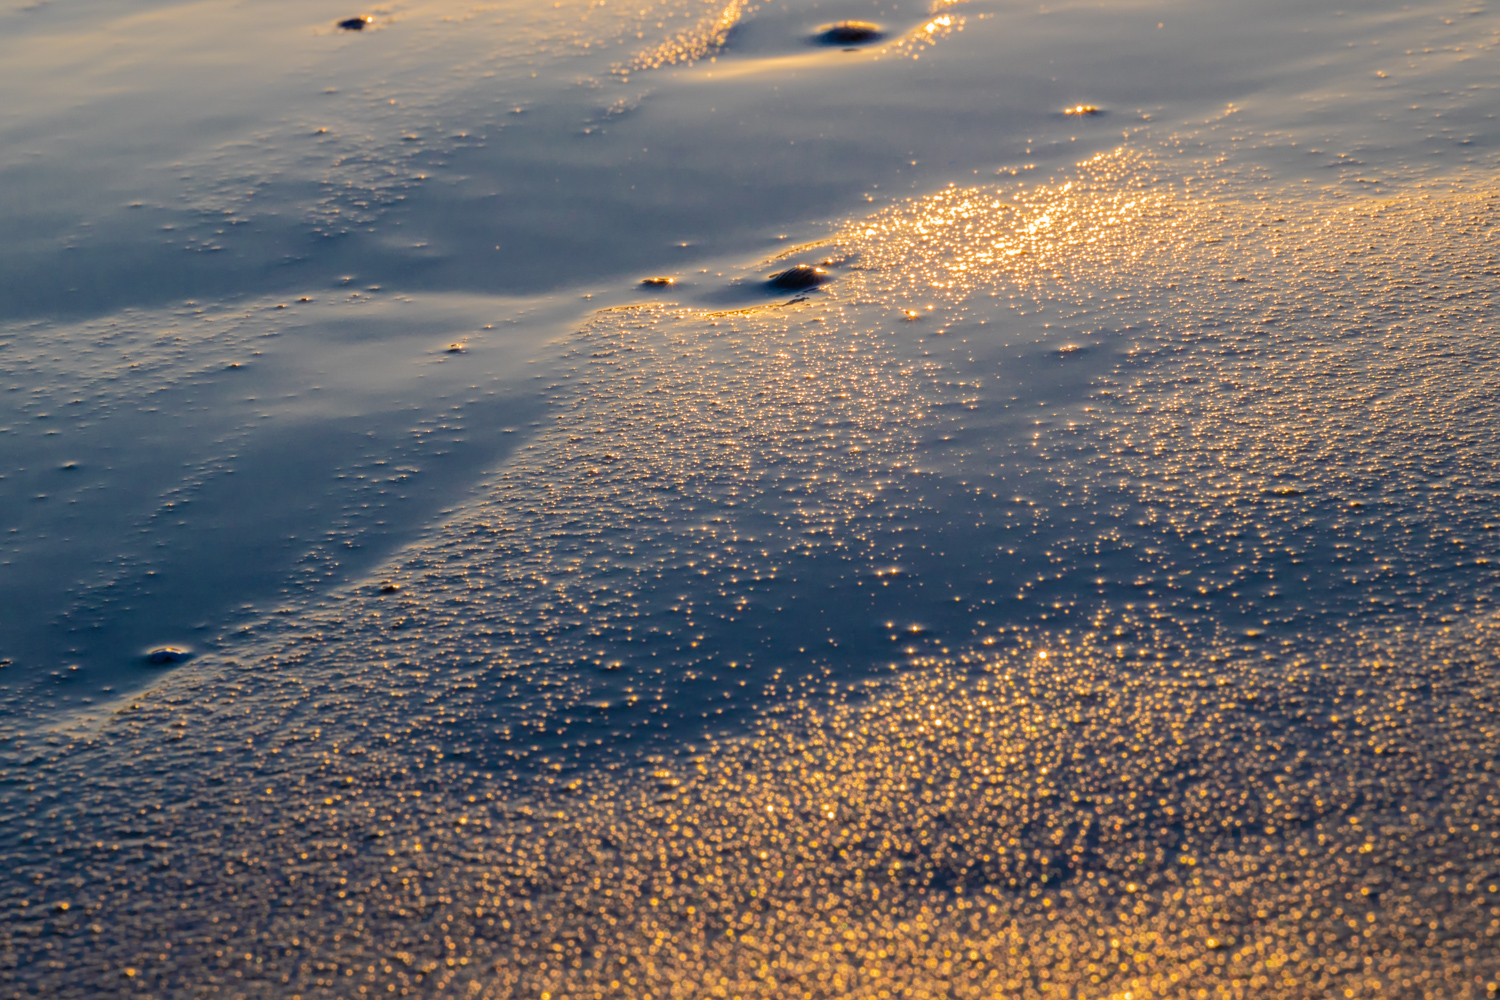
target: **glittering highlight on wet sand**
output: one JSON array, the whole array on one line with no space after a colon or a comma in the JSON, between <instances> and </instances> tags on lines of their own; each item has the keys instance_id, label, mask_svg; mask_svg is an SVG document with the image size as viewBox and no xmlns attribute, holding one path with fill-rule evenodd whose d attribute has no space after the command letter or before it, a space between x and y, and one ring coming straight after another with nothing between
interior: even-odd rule
<instances>
[{"instance_id":1,"label":"glittering highlight on wet sand","mask_svg":"<svg viewBox=\"0 0 1500 1000\"><path fill-rule=\"evenodd\" d=\"M6 763L11 912L7 975L22 994L578 997L1483 997L1493 994L1498 933L1496 658L1489 545L1494 463L1492 187L1457 182L1392 198L1276 199L1260 180L1170 151L1107 153L1046 184L956 186L852 220L826 246L842 275L813 298L720 311L664 302L602 311L561 345L542 429L467 505L364 582L292 616L258 645L136 697L92 735L25 738ZM1006 413L1019 379L1050 378L1048 408ZM1013 314L1002 338L975 333Z\"/></svg>"}]
</instances>

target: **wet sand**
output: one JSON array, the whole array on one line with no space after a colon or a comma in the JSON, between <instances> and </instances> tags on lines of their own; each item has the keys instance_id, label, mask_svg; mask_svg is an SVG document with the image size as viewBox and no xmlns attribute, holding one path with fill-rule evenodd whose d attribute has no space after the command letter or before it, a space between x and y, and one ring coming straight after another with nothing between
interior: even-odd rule
<instances>
[{"instance_id":1,"label":"wet sand","mask_svg":"<svg viewBox=\"0 0 1500 1000\"><path fill-rule=\"evenodd\" d=\"M904 10L883 4L378 10L358 33L308 12L280 37L246 7L166 7L108 27L50 5L5 12L55 73L124 36L116 87L44 98L45 73L8 120L6 174L34 194L0 201L21 238L5 260L6 455L5 664L3 985L12 996L957 997L1488 997L1498 988L1494 433L1491 14L1450 9L962 5ZM246 84L183 56L253 16L282 71ZM198 109L170 128L151 109L184 78L203 82ZM829 24L861 19L886 35L852 51L818 43Z\"/></svg>"}]
</instances>

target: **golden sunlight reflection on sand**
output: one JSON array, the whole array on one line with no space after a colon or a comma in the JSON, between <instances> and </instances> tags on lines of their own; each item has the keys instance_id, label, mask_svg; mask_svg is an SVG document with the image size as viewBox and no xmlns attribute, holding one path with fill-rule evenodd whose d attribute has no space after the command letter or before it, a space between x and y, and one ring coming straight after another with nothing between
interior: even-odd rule
<instances>
[{"instance_id":1,"label":"golden sunlight reflection on sand","mask_svg":"<svg viewBox=\"0 0 1500 1000\"><path fill-rule=\"evenodd\" d=\"M1494 994L1497 896L1497 650L1481 521L1493 507L1493 345L1492 186L1377 200L1264 198L1229 171L1119 150L1044 185L952 187L851 222L828 246L839 279L811 298L727 313L657 305L602 312L565 345L546 425L470 504L359 590L297 616L284 641L211 684L184 675L134 702L92 746L37 763L36 849L15 864L36 910L86 867L44 936L13 938L18 962L65 962L108 984L129 977L162 993L197 969L217 969L221 996L297 983L301 994L569 998L1127 998L1485 997ZM1084 580L1044 601L979 589L955 595L946 634L887 615L884 628L911 653L859 676L815 659L799 679L766 670L735 733L709 719L634 767L598 754L667 726L680 676L705 676L728 704L747 661L715 628L798 629L783 581L878 589L913 567L982 559L1027 587ZM966 438L944 457L929 442L986 415L976 372L931 354L1004 319L1009 332L1118 349L1065 418ZM910 525L935 523L942 483L952 486L944 551L921 557ZM118 794L111 789L167 767L202 777L192 789ZM1096 598L1091 579L1125 564L1141 577L1127 595ZM1339 546L1327 578L1305 558L1311 523ZM1040 502L1006 487L1019 468L1051 484ZM1442 523L1455 537L1416 534L1416 523ZM980 530L1004 508L1007 535ZM1109 544L1131 558L1099 569ZM91 923L127 928L99 942Z\"/></svg>"}]
</instances>

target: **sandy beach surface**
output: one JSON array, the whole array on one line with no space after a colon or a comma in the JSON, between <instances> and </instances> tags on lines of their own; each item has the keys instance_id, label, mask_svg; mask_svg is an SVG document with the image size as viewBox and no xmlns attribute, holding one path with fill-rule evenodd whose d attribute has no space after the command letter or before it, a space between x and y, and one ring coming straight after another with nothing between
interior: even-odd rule
<instances>
[{"instance_id":1,"label":"sandy beach surface","mask_svg":"<svg viewBox=\"0 0 1500 1000\"><path fill-rule=\"evenodd\" d=\"M1096 2L422 1L361 9L318 0L7 0L0 4L0 797L0 997L1042 1000L1488 998L1500 991L1500 489L1496 75L1500 16L1481 3Z\"/></svg>"}]
</instances>

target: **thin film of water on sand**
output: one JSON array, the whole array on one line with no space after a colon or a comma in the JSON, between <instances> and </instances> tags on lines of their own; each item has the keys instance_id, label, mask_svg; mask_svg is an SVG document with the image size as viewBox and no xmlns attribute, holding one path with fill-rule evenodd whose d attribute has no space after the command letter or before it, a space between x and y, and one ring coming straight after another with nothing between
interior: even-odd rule
<instances>
[{"instance_id":1,"label":"thin film of water on sand","mask_svg":"<svg viewBox=\"0 0 1500 1000\"><path fill-rule=\"evenodd\" d=\"M1481 331L1492 320L1482 260L1488 190L1292 205L1184 182L1169 164L1123 153L1088 163L1055 186L951 190L860 220L820 252L844 274L835 295L727 314L654 307L599 315L567 349L548 430L489 483L490 496L405 556L388 578L307 617L269 658L142 699L90 749L62 754L53 766L90 771L87 793L34 810L28 909L46 930L16 967L67 958L53 983L138 981L154 993L208 968L224 993L466 992L496 996L1308 996L1487 996L1496 928L1494 658L1485 536L1493 453ZM994 370L963 342L1004 308L1066 318L1068 342L1044 347L1052 365L1089 360L1073 341L1109 329L1130 341L1027 438L974 434ZM743 736L716 720L706 689L762 707ZM842 662L838 643L888 642L901 669ZM1349 249L1405 239L1411 252L1355 260ZM643 786L622 747L642 744L656 784ZM807 659L799 679L781 677L785 638ZM919 628L883 619L890 607L925 609ZM165 780L193 757L200 782ZM920 445L948 438L929 470ZM914 517L950 528L908 533Z\"/></svg>"},{"instance_id":2,"label":"thin film of water on sand","mask_svg":"<svg viewBox=\"0 0 1500 1000\"><path fill-rule=\"evenodd\" d=\"M258 641L132 699L90 740L27 737L4 764L10 865L5 975L17 995L721 997L1478 997L1492 995L1500 920L1493 617L1493 183L1487 174L1384 176L1380 195L1347 185L1312 197L1242 157L1143 139L1044 182L956 185L881 210L760 268L819 263L835 280L807 297L718 309L666 302L599 313L562 344L544 380L543 426L449 519L357 586L277 617Z\"/></svg>"},{"instance_id":3,"label":"thin film of water on sand","mask_svg":"<svg viewBox=\"0 0 1500 1000\"><path fill-rule=\"evenodd\" d=\"M425 527L514 446L534 420L529 362L588 309L584 282L640 265L643 254L683 261L698 199L712 202L716 236L744 238L719 198L663 178L645 154L676 127L625 139L646 95L665 77L636 70L711 62L748 8L699 3L424 6L376 10L360 32L341 31L324 5L158 5L126 11L51 5L2 12L9 111L0 156L0 213L12 238L0 252L5 456L0 497L0 648L4 726L45 725L61 711L89 710L157 679L141 666L155 651L181 662L246 641L264 618L359 576ZM890 36L857 58L920 54L962 21L919 8L892 20ZM773 40L824 59L848 54L808 44L794 15Z\"/></svg>"}]
</instances>

